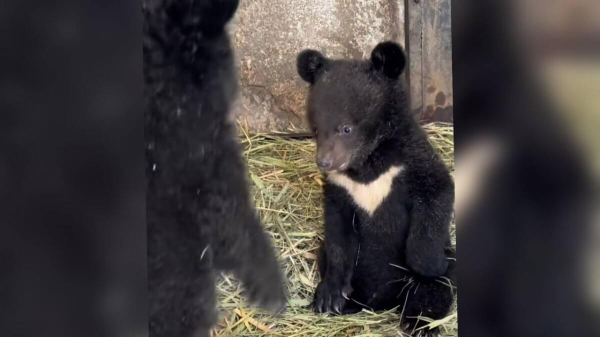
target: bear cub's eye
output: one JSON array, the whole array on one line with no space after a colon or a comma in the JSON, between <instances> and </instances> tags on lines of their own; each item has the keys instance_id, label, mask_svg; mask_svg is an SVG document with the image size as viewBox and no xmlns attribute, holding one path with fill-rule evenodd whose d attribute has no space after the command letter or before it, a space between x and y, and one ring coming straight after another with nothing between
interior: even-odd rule
<instances>
[{"instance_id":1,"label":"bear cub's eye","mask_svg":"<svg viewBox=\"0 0 600 337\"><path fill-rule=\"evenodd\" d=\"M347 125L345 126L343 126L342 131L343 134L350 134L352 131L352 127Z\"/></svg>"}]
</instances>

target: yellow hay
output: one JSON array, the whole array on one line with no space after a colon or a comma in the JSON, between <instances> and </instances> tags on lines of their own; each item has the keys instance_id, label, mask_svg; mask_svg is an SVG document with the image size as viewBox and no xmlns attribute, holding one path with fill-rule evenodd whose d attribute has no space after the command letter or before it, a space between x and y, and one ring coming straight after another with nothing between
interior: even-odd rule
<instances>
[{"instance_id":1,"label":"yellow hay","mask_svg":"<svg viewBox=\"0 0 600 337\"><path fill-rule=\"evenodd\" d=\"M362 336L404 336L399 326L400 317L396 311L376 313L366 311L353 315L339 316L314 314L308 307L319 279L316 263L317 248L323 237L321 200L320 200L322 180L314 162L315 145L311 139L297 140L271 135L251 135L241 127L244 156L247 160L255 203L266 229L270 234L286 276L289 295L288 310L277 318L247 304L243 296L243 289L239 282L226 275L222 277L217 286L219 294L221 317L213 336ZM454 158L453 126L449 124L431 124L425 126L431 141L449 167L453 170ZM439 327L442 336L458 336L457 315L455 310L443 320L433 321L424 318L433 327Z\"/></svg>"}]
</instances>

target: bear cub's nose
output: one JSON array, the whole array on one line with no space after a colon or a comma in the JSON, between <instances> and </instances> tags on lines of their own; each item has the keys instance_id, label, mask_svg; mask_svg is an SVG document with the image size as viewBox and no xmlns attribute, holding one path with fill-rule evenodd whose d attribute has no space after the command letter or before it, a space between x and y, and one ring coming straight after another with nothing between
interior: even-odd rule
<instances>
[{"instance_id":1,"label":"bear cub's nose","mask_svg":"<svg viewBox=\"0 0 600 337\"><path fill-rule=\"evenodd\" d=\"M319 168L320 169L324 171L331 169L333 162L332 158L329 156L324 156L317 158L317 164Z\"/></svg>"}]
</instances>

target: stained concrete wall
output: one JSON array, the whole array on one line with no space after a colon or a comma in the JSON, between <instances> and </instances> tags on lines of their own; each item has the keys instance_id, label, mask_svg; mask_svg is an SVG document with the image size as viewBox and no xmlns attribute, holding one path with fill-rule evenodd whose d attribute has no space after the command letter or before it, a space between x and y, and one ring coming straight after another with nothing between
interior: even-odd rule
<instances>
[{"instance_id":1,"label":"stained concrete wall","mask_svg":"<svg viewBox=\"0 0 600 337\"><path fill-rule=\"evenodd\" d=\"M250 131L285 131L291 123L297 126L305 125L304 107L307 84L302 81L296 73L295 62L297 53L306 48L318 49L333 58L367 58L376 44L384 40L394 40L404 44L404 1L400 0L242 0L237 14L230 27L239 61L241 84L241 95L236 107L238 119L249 126Z\"/></svg>"}]
</instances>

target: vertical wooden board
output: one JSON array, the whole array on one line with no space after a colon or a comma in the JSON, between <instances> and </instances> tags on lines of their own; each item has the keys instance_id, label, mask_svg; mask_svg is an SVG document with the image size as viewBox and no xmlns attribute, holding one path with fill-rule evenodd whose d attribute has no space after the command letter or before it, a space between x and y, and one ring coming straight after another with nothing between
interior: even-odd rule
<instances>
[{"instance_id":1,"label":"vertical wooden board","mask_svg":"<svg viewBox=\"0 0 600 337\"><path fill-rule=\"evenodd\" d=\"M406 9L404 0L387 0L386 2L387 10L392 19L395 23L395 26L391 28L394 33L390 37L391 39L399 43L406 49L406 38L407 34L405 30L406 28L405 20L406 14Z\"/></svg>"},{"instance_id":2,"label":"vertical wooden board","mask_svg":"<svg viewBox=\"0 0 600 337\"><path fill-rule=\"evenodd\" d=\"M422 17L423 13L420 1L410 0L404 0L405 14L405 25L406 39L405 46L408 57L409 65L406 72L406 77L410 93L411 109L419 120L423 107L423 91L422 58L423 54L422 45L422 36L423 24Z\"/></svg>"},{"instance_id":3,"label":"vertical wooden board","mask_svg":"<svg viewBox=\"0 0 600 337\"><path fill-rule=\"evenodd\" d=\"M423 102L423 108L422 119L429 121L453 122L452 68L451 21L451 5L450 0L431 0L423 2L423 19L422 46L423 56L422 60Z\"/></svg>"}]
</instances>

